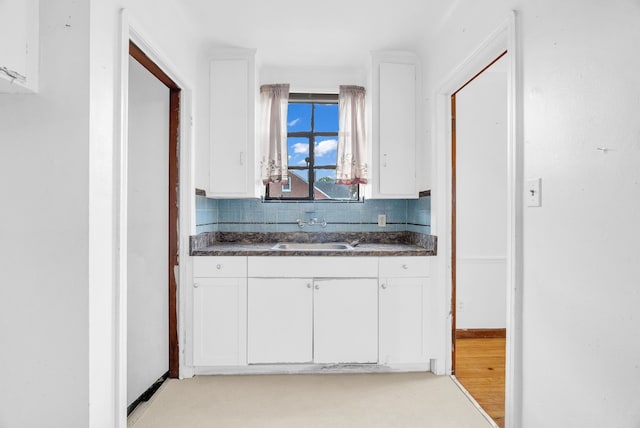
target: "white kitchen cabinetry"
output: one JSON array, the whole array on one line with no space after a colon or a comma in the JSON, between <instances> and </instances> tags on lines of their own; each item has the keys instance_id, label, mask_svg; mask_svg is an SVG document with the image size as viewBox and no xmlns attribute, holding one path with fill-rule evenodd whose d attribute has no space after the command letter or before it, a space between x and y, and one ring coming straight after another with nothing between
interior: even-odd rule
<instances>
[{"instance_id":1,"label":"white kitchen cabinetry","mask_svg":"<svg viewBox=\"0 0 640 428\"><path fill-rule=\"evenodd\" d=\"M378 355L378 338L377 323L378 317L377 280L370 278L343 279L279 278L248 278L248 364L284 363L376 363Z\"/></svg>"},{"instance_id":2,"label":"white kitchen cabinetry","mask_svg":"<svg viewBox=\"0 0 640 428\"><path fill-rule=\"evenodd\" d=\"M372 115L371 131L372 151L371 186L367 191L370 198L418 198L418 191L416 181L416 162L426 163L428 160L418 160L416 156L416 142L419 135L420 107L419 63L415 54L404 52L375 52L372 57L371 107Z\"/></svg>"},{"instance_id":3,"label":"white kitchen cabinetry","mask_svg":"<svg viewBox=\"0 0 640 428\"><path fill-rule=\"evenodd\" d=\"M210 64L210 172L209 195L213 197L238 198L256 197L258 176L256 163L255 112L257 96L255 78L255 50L235 50L216 51Z\"/></svg>"},{"instance_id":4,"label":"white kitchen cabinetry","mask_svg":"<svg viewBox=\"0 0 640 428\"><path fill-rule=\"evenodd\" d=\"M193 366L237 366L246 365L247 301L246 257L194 257L193 304Z\"/></svg>"},{"instance_id":5,"label":"white kitchen cabinetry","mask_svg":"<svg viewBox=\"0 0 640 428\"><path fill-rule=\"evenodd\" d=\"M389 365L420 364L426 365L428 361L425 350L425 332L427 324L427 315L424 310L427 306L427 294L429 290L429 260L421 257L413 258L380 258L380 286L379 293L380 309L379 318L380 340L379 359L381 364Z\"/></svg>"},{"instance_id":6,"label":"white kitchen cabinetry","mask_svg":"<svg viewBox=\"0 0 640 428\"><path fill-rule=\"evenodd\" d=\"M300 363L312 361L313 298L312 279L288 278L249 278L248 283L248 363Z\"/></svg>"},{"instance_id":7,"label":"white kitchen cabinetry","mask_svg":"<svg viewBox=\"0 0 640 428\"><path fill-rule=\"evenodd\" d=\"M0 93L29 93L38 91L38 64L39 52L38 48L39 30L39 0L5 0L0 2Z\"/></svg>"},{"instance_id":8,"label":"white kitchen cabinetry","mask_svg":"<svg viewBox=\"0 0 640 428\"><path fill-rule=\"evenodd\" d=\"M393 370L429 370L428 327L433 321L430 317L430 257L232 257L194 257L193 320L193 363L197 373L267 373L283 371L308 370L315 364L362 363L383 365Z\"/></svg>"},{"instance_id":9,"label":"white kitchen cabinetry","mask_svg":"<svg viewBox=\"0 0 640 428\"><path fill-rule=\"evenodd\" d=\"M250 364L303 362L324 363L373 363L377 361L378 334L377 257L248 257L249 292L248 352Z\"/></svg>"},{"instance_id":10,"label":"white kitchen cabinetry","mask_svg":"<svg viewBox=\"0 0 640 428\"><path fill-rule=\"evenodd\" d=\"M374 363L378 361L378 333L377 329L378 315L378 305L377 280L369 278L358 279L315 279L314 284L314 323L313 327L314 347L314 363Z\"/></svg>"}]
</instances>

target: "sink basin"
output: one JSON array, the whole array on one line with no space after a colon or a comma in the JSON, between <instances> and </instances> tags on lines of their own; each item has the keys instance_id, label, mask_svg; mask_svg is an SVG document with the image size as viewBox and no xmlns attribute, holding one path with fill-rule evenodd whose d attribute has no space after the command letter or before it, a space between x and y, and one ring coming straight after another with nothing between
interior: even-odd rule
<instances>
[{"instance_id":1,"label":"sink basin","mask_svg":"<svg viewBox=\"0 0 640 428\"><path fill-rule=\"evenodd\" d=\"M353 250L354 248L350 245L346 243L292 243L279 243L272 247L272 250L306 251L340 251Z\"/></svg>"}]
</instances>

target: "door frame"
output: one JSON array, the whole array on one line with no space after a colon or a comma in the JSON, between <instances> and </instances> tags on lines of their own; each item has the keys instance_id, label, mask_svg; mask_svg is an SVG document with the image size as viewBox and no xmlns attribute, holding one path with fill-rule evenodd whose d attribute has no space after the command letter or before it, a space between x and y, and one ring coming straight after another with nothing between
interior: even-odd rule
<instances>
[{"instance_id":1,"label":"door frame","mask_svg":"<svg viewBox=\"0 0 640 428\"><path fill-rule=\"evenodd\" d=\"M177 378L179 372L177 328L177 310L176 306L177 284L173 271L178 266L179 230L178 225L179 215L177 202L179 187L179 174L178 153L179 149L180 101L181 88L131 40L129 46L129 55L140 64L157 79L169 89L169 139L168 194L168 257L167 261L168 305L168 322L169 344L168 354L169 366L168 372L169 378Z\"/></svg>"},{"instance_id":2,"label":"door frame","mask_svg":"<svg viewBox=\"0 0 640 428\"><path fill-rule=\"evenodd\" d=\"M116 321L115 330L116 353L115 360L115 415L116 427L123 428L127 426L127 248L128 233L127 214L128 181L127 172L128 134L129 60L131 43L138 48L137 55L147 63L142 65L162 81L171 91L170 106L180 105L178 111L171 110L170 129L174 130L170 136L170 158L169 187L170 203L169 234L170 238L168 263L176 267L168 269L169 283L169 365L171 377L185 377L184 345L185 305L184 291L178 286L182 283L187 283L188 270L185 262L188 258L191 227L190 219L195 211L195 196L188 190L194 188L191 175L193 146L192 137L191 122L191 90L172 64L152 40L132 18L124 8L120 15L121 28L118 53L119 98L116 102L116 135L117 141L114 156L114 176L116 225L115 244L116 283L115 312Z\"/></svg>"},{"instance_id":3,"label":"door frame","mask_svg":"<svg viewBox=\"0 0 640 428\"><path fill-rule=\"evenodd\" d=\"M508 100L507 179L507 222L508 236L506 260L507 268L507 318L505 400L505 428L514 428L520 426L522 411L521 389L522 385L522 243L523 186L522 101L521 61L518 44L516 23L517 19L516 11L512 11L504 22L500 25L463 61L448 74L436 91L434 156L433 163L437 191L433 195L435 209L432 226L440 238L438 242L439 250L437 272L441 287L437 296L443 307L438 312L441 321L438 325L445 342L444 353L438 356L445 360L444 369L436 372L450 374L453 366L452 355L453 334L452 279L454 264L452 260L452 202L453 198L452 179L452 154L451 95L505 50L509 52L507 59Z\"/></svg>"},{"instance_id":4,"label":"door frame","mask_svg":"<svg viewBox=\"0 0 640 428\"><path fill-rule=\"evenodd\" d=\"M456 103L456 95L463 89L477 78L495 63L506 55L509 52L505 50L496 58L483 68L451 94L450 98L451 126L451 224L451 310L452 347L451 366L451 373L455 375L456 353L457 307L457 223L456 219L457 213L457 154Z\"/></svg>"}]
</instances>

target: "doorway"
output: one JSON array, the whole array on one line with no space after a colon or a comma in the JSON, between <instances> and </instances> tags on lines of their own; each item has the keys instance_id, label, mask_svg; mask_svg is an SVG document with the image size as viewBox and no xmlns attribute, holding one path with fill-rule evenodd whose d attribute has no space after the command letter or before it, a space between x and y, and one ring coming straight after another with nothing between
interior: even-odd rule
<instances>
[{"instance_id":1,"label":"doorway","mask_svg":"<svg viewBox=\"0 0 640 428\"><path fill-rule=\"evenodd\" d=\"M177 292L176 273L178 266L178 245L179 239L178 216L179 168L178 159L179 143L180 87L135 44L129 42L129 64L127 174L127 264L127 398L126 403L129 411L152 394L165 377L178 377L179 366L176 297Z\"/></svg>"},{"instance_id":2,"label":"doorway","mask_svg":"<svg viewBox=\"0 0 640 428\"><path fill-rule=\"evenodd\" d=\"M505 381L505 356L507 313L507 264L508 208L507 204L508 182L508 97L507 60L505 51L457 89L451 96L451 114L452 118L451 149L452 193L451 214L452 238L451 242L452 286L452 371L463 385L500 427L504 427Z\"/></svg>"}]
</instances>

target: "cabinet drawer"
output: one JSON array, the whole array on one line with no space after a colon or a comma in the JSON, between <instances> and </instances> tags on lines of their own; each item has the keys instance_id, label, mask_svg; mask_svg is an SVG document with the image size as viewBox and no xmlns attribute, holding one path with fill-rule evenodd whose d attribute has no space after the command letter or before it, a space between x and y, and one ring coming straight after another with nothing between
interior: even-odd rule
<instances>
[{"instance_id":1,"label":"cabinet drawer","mask_svg":"<svg viewBox=\"0 0 640 428\"><path fill-rule=\"evenodd\" d=\"M202 256L193 257L193 277L246 277L247 271L247 257L227 256L229 257L221 256L214 257Z\"/></svg>"},{"instance_id":2,"label":"cabinet drawer","mask_svg":"<svg viewBox=\"0 0 640 428\"><path fill-rule=\"evenodd\" d=\"M381 278L390 277L426 277L430 276L430 261L428 257L381 257L379 263L379 274Z\"/></svg>"}]
</instances>

